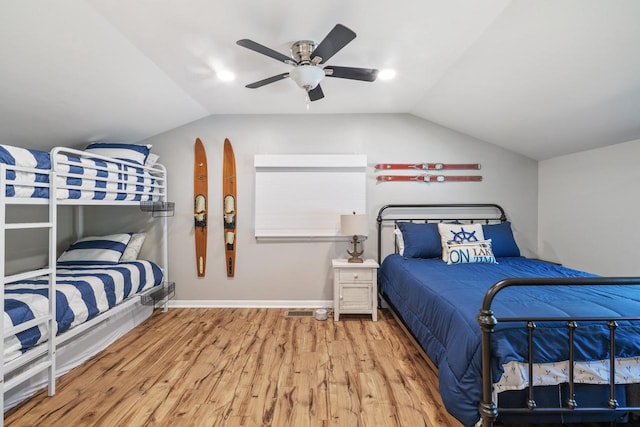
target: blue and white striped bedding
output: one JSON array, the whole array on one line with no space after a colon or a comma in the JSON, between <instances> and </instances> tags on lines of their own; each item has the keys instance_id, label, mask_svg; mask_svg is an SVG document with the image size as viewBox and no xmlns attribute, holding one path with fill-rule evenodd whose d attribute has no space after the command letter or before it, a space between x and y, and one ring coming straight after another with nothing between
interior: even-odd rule
<instances>
[{"instance_id":1,"label":"blue and white striped bedding","mask_svg":"<svg viewBox=\"0 0 640 427\"><path fill-rule=\"evenodd\" d=\"M158 285L162 282L163 273L159 266L149 261L139 260L107 266L101 265L59 266L57 270L56 301L56 317L59 334L93 318L115 306L131 296ZM7 329L48 313L48 275L39 278L12 283L5 286L5 328ZM15 359L28 349L47 340L50 334L46 324L23 331L5 339L5 362Z\"/></svg>"},{"instance_id":2,"label":"blue and white striped bedding","mask_svg":"<svg viewBox=\"0 0 640 427\"><path fill-rule=\"evenodd\" d=\"M57 160L61 167L57 172L63 176L57 176L57 199L109 200L148 201L153 199L157 194L156 178L147 173L141 168L96 159L82 158L64 155L64 159L60 159L61 154ZM117 182L109 181L116 178Z\"/></svg>"},{"instance_id":3,"label":"blue and white striped bedding","mask_svg":"<svg viewBox=\"0 0 640 427\"><path fill-rule=\"evenodd\" d=\"M58 154L55 160L60 167L56 170L57 199L104 200L146 201L157 200L160 191L158 185L157 178L153 176L142 168L93 158L84 158L63 154ZM8 184L5 193L7 197L34 198L49 198L49 191L48 187L34 187L34 183L45 183L49 181L48 175L30 172L7 170L6 177ZM50 154L47 152L4 145L0 145L0 163L37 169L48 170L52 169Z\"/></svg>"},{"instance_id":4,"label":"blue and white striped bedding","mask_svg":"<svg viewBox=\"0 0 640 427\"><path fill-rule=\"evenodd\" d=\"M32 185L18 185L19 182L30 183L48 183L49 179L48 174L40 174L29 172L15 171L7 168L6 175L7 182L16 182L16 185L6 185L6 197L23 197L48 198L48 188L42 187L35 187ZM9 165L26 167L35 169L50 170L51 166L50 157L48 152L27 149L5 145L0 145L0 162Z\"/></svg>"}]
</instances>

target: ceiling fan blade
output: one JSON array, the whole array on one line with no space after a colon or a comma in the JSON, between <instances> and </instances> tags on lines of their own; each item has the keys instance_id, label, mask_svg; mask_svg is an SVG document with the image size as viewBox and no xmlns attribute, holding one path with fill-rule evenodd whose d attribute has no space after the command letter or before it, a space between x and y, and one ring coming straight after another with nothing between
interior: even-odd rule
<instances>
[{"instance_id":1,"label":"ceiling fan blade","mask_svg":"<svg viewBox=\"0 0 640 427\"><path fill-rule=\"evenodd\" d=\"M312 62L315 57L321 57L320 63L324 63L334 55L356 37L356 35L353 31L341 24L337 24L321 42L315 49L312 54L311 58Z\"/></svg>"},{"instance_id":2,"label":"ceiling fan blade","mask_svg":"<svg viewBox=\"0 0 640 427\"><path fill-rule=\"evenodd\" d=\"M323 98L324 94L319 84L313 89L309 91L308 92L309 100L311 101L315 101Z\"/></svg>"},{"instance_id":3,"label":"ceiling fan blade","mask_svg":"<svg viewBox=\"0 0 640 427\"><path fill-rule=\"evenodd\" d=\"M372 82L376 80L378 72L378 69L358 68L348 67L332 66L328 66L324 68L326 76L331 77L359 80Z\"/></svg>"},{"instance_id":4,"label":"ceiling fan blade","mask_svg":"<svg viewBox=\"0 0 640 427\"><path fill-rule=\"evenodd\" d=\"M284 73L267 78L253 83L246 85L247 88L258 88L263 86L283 79L289 77L289 73L287 72L288 73Z\"/></svg>"},{"instance_id":5,"label":"ceiling fan blade","mask_svg":"<svg viewBox=\"0 0 640 427\"><path fill-rule=\"evenodd\" d=\"M294 59L288 56L269 48L251 40L247 39L241 39L236 42L238 45L262 54L270 57L278 61L293 65L296 65L297 63Z\"/></svg>"}]
</instances>

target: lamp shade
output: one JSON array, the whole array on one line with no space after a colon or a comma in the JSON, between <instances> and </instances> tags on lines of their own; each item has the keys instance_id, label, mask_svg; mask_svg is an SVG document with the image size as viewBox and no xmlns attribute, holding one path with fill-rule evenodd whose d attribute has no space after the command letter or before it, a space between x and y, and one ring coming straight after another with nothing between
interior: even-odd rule
<instances>
[{"instance_id":1,"label":"lamp shade","mask_svg":"<svg viewBox=\"0 0 640 427\"><path fill-rule=\"evenodd\" d=\"M340 219L341 221L341 234L345 235L358 236L368 236L369 227L368 226L368 220L367 215L363 214L350 214L348 215L341 215Z\"/></svg>"}]
</instances>

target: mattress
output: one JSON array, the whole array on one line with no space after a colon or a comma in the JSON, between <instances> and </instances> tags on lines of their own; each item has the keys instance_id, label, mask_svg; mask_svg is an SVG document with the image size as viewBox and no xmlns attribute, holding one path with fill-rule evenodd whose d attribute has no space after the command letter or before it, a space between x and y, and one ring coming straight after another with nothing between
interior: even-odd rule
<instances>
[{"instance_id":1,"label":"mattress","mask_svg":"<svg viewBox=\"0 0 640 427\"><path fill-rule=\"evenodd\" d=\"M109 265L64 266L57 269L56 288L56 311L57 333L60 334L105 312L138 293L161 284L163 275L161 268L150 261L139 260ZM49 305L48 276L11 283L5 286L5 330L30 320L47 314ZM16 358L32 347L46 341L49 336L48 324L43 324L5 338L5 363Z\"/></svg>"},{"instance_id":2,"label":"mattress","mask_svg":"<svg viewBox=\"0 0 640 427\"><path fill-rule=\"evenodd\" d=\"M466 425L473 425L478 419L477 405L481 398L481 332L476 320L486 290L497 281L513 277L595 277L593 275L553 264L521 257L498 258L498 264L470 264L448 265L439 259L412 259L390 254L382 264L379 273L379 285L384 295L395 308L438 369L440 392L448 411ZM491 305L496 317L517 316L591 316L624 315L633 316L640 312L640 293L637 286L619 287L568 287L508 288L501 292ZM512 367L527 362L527 331L523 324L498 324L492 336L494 382L501 382L507 365L507 377L511 374ZM555 322L537 323L534 362L539 364L560 363L568 359L566 326ZM608 358L608 343L600 339L603 334L608 337L608 328L603 323L582 323L576 331L576 360L588 363ZM618 355L633 360L640 355L639 326L629 322L620 322L616 332ZM523 388L521 384L506 389ZM627 378L630 383L640 378ZM590 383L590 376L586 375L585 382Z\"/></svg>"},{"instance_id":3,"label":"mattress","mask_svg":"<svg viewBox=\"0 0 640 427\"><path fill-rule=\"evenodd\" d=\"M160 193L158 178L145 169L119 161L111 162L95 158L88 158L59 153L55 159L57 165L56 172L57 200L66 200L73 199L82 200L149 201L159 199ZM49 175L45 173L38 173L38 170L47 171L53 169L49 152L4 145L0 145L0 163L29 169L24 170L8 168L6 174L7 185L5 193L6 197L33 198L49 198Z\"/></svg>"},{"instance_id":4,"label":"mattress","mask_svg":"<svg viewBox=\"0 0 640 427\"><path fill-rule=\"evenodd\" d=\"M65 155L58 155L57 163L59 167L56 171L57 198L62 199L148 201L155 200L159 197L159 188L156 184L156 178L142 168L119 163L106 162L102 160Z\"/></svg>"}]
</instances>

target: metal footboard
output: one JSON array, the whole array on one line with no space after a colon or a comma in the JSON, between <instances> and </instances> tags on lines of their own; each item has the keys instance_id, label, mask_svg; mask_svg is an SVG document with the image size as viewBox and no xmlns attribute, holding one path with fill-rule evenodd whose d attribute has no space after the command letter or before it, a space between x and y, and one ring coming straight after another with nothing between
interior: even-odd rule
<instances>
[{"instance_id":1,"label":"metal footboard","mask_svg":"<svg viewBox=\"0 0 640 427\"><path fill-rule=\"evenodd\" d=\"M575 397L574 368L575 361L574 334L580 322L604 322L609 328L609 355L615 355L616 330L619 321L640 321L640 313L636 316L607 316L569 317L495 317L491 305L497 294L508 287L541 286L601 286L640 285L640 277L591 277L587 278L536 278L520 279L516 278L503 280L495 284L486 292L480 312L477 318L482 334L482 399L478 406L483 427L492 427L499 413L508 413L529 414L536 413L619 412L640 411L640 406L621 406L616 398L615 381L615 357L609 357L609 393L607 406L601 407L581 406ZM492 399L493 386L491 360L492 355L491 336L497 324L504 322L520 322L526 325L528 337L528 366L529 378L527 392L527 406L522 408L499 408ZM533 344L536 322L564 322L568 330L569 369L568 376L568 395L563 407L538 407L535 400L533 370Z\"/></svg>"}]
</instances>

